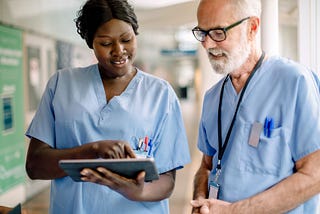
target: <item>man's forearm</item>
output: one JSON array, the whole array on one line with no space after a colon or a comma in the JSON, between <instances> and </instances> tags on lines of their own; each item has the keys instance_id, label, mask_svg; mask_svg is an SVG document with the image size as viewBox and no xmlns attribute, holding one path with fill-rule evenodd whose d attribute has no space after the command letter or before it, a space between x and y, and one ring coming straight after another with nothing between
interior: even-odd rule
<instances>
[{"instance_id":1,"label":"man's forearm","mask_svg":"<svg viewBox=\"0 0 320 214\"><path fill-rule=\"evenodd\" d=\"M194 186L193 199L203 198L207 198L208 194L208 179L210 171L206 170L207 169L200 168L197 172L194 179Z\"/></svg>"},{"instance_id":2,"label":"man's forearm","mask_svg":"<svg viewBox=\"0 0 320 214\"><path fill-rule=\"evenodd\" d=\"M273 213L283 213L295 208L312 197L320 192L320 181L319 170L315 166L318 162L317 158L307 162L309 164L301 164L303 165L300 170L294 174L280 182L271 188L250 198L232 204L232 211L237 211L231 213Z\"/></svg>"}]
</instances>

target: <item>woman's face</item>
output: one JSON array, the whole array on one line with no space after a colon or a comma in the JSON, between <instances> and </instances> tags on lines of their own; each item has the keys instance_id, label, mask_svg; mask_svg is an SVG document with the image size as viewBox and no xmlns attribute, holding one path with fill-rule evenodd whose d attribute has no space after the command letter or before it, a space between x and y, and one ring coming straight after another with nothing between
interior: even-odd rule
<instances>
[{"instance_id":1,"label":"woman's face","mask_svg":"<svg viewBox=\"0 0 320 214\"><path fill-rule=\"evenodd\" d=\"M136 55L137 43L135 34L131 25L121 20L113 19L105 23L100 26L94 36L93 43L93 49L96 57L98 61L100 71L104 78L115 78L124 76L132 71L132 67L133 61Z\"/></svg>"}]
</instances>

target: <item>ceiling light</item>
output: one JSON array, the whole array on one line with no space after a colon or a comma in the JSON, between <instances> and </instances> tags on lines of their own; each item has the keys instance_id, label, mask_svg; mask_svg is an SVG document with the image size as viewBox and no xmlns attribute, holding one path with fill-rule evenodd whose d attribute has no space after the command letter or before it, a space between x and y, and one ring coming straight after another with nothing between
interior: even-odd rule
<instances>
[{"instance_id":1,"label":"ceiling light","mask_svg":"<svg viewBox=\"0 0 320 214\"><path fill-rule=\"evenodd\" d=\"M135 8L148 9L153 9L157 8L170 6L181 3L192 1L193 0L158 0L154 1L146 0L129 0L129 1Z\"/></svg>"}]
</instances>

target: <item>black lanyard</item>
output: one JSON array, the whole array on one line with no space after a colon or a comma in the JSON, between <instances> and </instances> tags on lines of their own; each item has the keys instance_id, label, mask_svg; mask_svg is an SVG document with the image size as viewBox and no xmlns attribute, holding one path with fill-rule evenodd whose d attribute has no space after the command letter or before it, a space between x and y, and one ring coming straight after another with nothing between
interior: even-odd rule
<instances>
[{"instance_id":1,"label":"black lanyard","mask_svg":"<svg viewBox=\"0 0 320 214\"><path fill-rule=\"evenodd\" d=\"M221 120L221 108L225 83L227 82L229 75L230 74L228 74L223 83L221 88L219 104L218 111L218 138L219 142L218 159L217 169L221 169L221 160L228 144L229 139L233 128L237 113L242 100L243 96L248 85L255 72L256 72L261 65L263 61L265 54L263 51L262 54L252 71L245 84L241 92L238 103L237 104L235 112L233 116L232 121L228 130L224 143L222 145L222 139Z\"/></svg>"}]
</instances>

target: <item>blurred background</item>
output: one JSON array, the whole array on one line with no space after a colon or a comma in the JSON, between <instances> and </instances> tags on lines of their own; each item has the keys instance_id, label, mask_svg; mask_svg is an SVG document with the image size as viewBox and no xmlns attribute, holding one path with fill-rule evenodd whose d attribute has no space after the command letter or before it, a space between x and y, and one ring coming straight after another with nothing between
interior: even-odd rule
<instances>
[{"instance_id":1,"label":"blurred background","mask_svg":"<svg viewBox=\"0 0 320 214\"><path fill-rule=\"evenodd\" d=\"M77 12L85 0L0 0L0 205L11 206L22 203L24 208L31 213L47 213L50 181L32 181L26 176L24 168L25 156L29 141L24 137L24 133L35 112L48 78L58 69L66 67L85 66L96 62L92 50L87 48L85 43L76 32L74 21ZM205 91L222 77L212 71L205 52L199 43L194 38L191 32L192 28L197 25L196 11L199 0L130 0L135 9L140 24L138 39L138 54L135 62L136 66L147 72L165 79L172 85L180 99L192 157L192 162L178 172L175 190L170 200L170 207L171 213L190 213L189 202L191 198L193 176L201 160L201 156L196 148L198 123L201 110L201 102ZM264 50L269 54L278 54L297 61L319 73L320 69L320 3L316 0L262 0L262 10L261 43Z\"/></svg>"}]
</instances>

